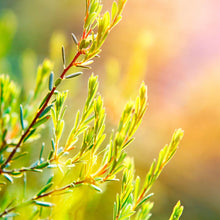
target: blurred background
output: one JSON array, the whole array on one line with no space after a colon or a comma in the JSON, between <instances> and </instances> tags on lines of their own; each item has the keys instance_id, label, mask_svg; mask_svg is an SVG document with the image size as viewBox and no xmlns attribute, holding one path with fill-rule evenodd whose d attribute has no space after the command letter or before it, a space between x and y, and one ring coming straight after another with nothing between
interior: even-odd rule
<instances>
[{"instance_id":1,"label":"blurred background","mask_svg":"<svg viewBox=\"0 0 220 220\"><path fill-rule=\"evenodd\" d=\"M87 80L92 71L99 76L100 82L99 92L103 95L107 113L108 137L112 128L116 128L120 115L127 100L133 98L137 95L140 84L144 80L148 86L149 107L143 122L136 135L136 140L128 150L128 154L134 158L136 166L136 174L144 178L151 162L158 154L161 148L170 141L173 131L180 126L185 132L185 136L174 158L164 171L152 189L155 194L154 199L155 203L152 219L161 220L168 218L176 201L180 199L185 208L181 219L208 220L220 219L220 115L220 15L219 11L220 1L196 0L187 1L181 0L128 0L122 21L112 32L104 45L100 58L96 60L92 70L86 70L82 77L65 84L63 88L69 88L68 102L71 107L67 112L67 118L75 115L75 110L81 107L86 95ZM57 76L62 68L61 59L61 45L65 45L69 57L73 56L74 46L71 41L71 31L79 37L81 33L85 8L85 1L75 0L64 0L60 1L44 0L33 1L27 0L11 1L0 1L0 72L9 74L12 79L23 85L24 90L28 91L33 88L37 67L47 57L55 63L54 70ZM120 188L119 184L107 185L106 191L93 203L93 198L86 206L83 219L112 219L112 209L116 193ZM112 1L103 0L104 8L109 9ZM69 120L66 125L67 129L71 127L73 121Z\"/></svg>"}]
</instances>

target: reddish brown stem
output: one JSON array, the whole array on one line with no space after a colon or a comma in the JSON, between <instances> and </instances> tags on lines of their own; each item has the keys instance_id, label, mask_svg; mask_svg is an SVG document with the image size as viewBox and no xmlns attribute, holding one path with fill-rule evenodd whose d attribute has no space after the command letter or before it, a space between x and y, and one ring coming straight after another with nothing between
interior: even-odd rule
<instances>
[{"instance_id":1,"label":"reddish brown stem","mask_svg":"<svg viewBox=\"0 0 220 220\"><path fill-rule=\"evenodd\" d=\"M0 174L1 172L1 170L11 161L17 150L21 145L25 138L29 133L31 129L36 122L39 117L44 110L47 106L49 102L57 87L58 86L54 86L50 92L48 97L47 98L45 102L38 112L25 132L24 132L15 148L13 150L10 154L7 159L1 167ZM65 68L60 76L61 79L63 79L66 73L72 66L76 65L76 62L78 58L82 53L82 51L78 51L78 52L75 56L70 64Z\"/></svg>"}]
</instances>

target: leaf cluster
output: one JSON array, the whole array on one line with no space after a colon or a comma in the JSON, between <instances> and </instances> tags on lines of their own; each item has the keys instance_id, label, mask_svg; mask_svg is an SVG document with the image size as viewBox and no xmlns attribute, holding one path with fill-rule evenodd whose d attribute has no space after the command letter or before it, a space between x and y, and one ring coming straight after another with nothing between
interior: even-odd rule
<instances>
[{"instance_id":1,"label":"leaf cluster","mask_svg":"<svg viewBox=\"0 0 220 220\"><path fill-rule=\"evenodd\" d=\"M173 156L176 151L179 144L183 136L183 132L181 129L177 129L174 133L172 138L170 144L165 146L160 152L157 162L154 160L146 176L144 183L142 187L140 185L140 178L138 175L134 180L134 165L132 159L127 159L125 162L125 169L123 173L121 195L117 194L116 201L114 208L114 219L130 219L131 216L136 215L136 219L149 219L151 215L150 211L153 206L153 203L149 202L150 197L153 196L153 193L148 194L150 189L156 180L159 176L162 170ZM178 203L172 216L176 215L174 219L178 219L183 212L177 210L183 210L182 206L180 209L180 203Z\"/></svg>"},{"instance_id":2,"label":"leaf cluster","mask_svg":"<svg viewBox=\"0 0 220 220\"><path fill-rule=\"evenodd\" d=\"M127 0L122 0L114 1L112 5L111 13L108 11L102 13L102 4L100 0L86 0L86 15L84 21L83 34L79 41L78 41L74 35L73 36L74 41L77 45L77 49L84 55L80 62L76 66L87 68L93 61L92 58L98 55L101 51L101 47L106 39L109 33L118 23L122 17L122 12Z\"/></svg>"}]
</instances>

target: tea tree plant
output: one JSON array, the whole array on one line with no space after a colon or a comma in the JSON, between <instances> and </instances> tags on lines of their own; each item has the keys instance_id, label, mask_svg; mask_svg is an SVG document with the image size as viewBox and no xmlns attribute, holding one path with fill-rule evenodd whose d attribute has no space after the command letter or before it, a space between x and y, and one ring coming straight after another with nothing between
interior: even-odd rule
<instances>
[{"instance_id":1,"label":"tea tree plant","mask_svg":"<svg viewBox=\"0 0 220 220\"><path fill-rule=\"evenodd\" d=\"M82 35L78 40L73 33L72 37L77 49L76 53L70 63L66 63L65 50L62 46L63 70L60 74L58 79L54 80L53 65L49 60L45 60L42 65L38 68L35 88L25 101L21 99L21 89L5 75L0 75L0 187L2 188L0 202L0 217L5 219L22 216L22 211L25 207L32 211L30 219L46 217L54 218L53 209L56 204L51 200L55 196L70 193L74 194L76 188L80 189L84 186L88 186L101 193L103 184L113 181L118 181L117 174L123 171L121 193L116 196L113 219L150 219L150 209L154 206L149 200L152 195L149 191L164 167L173 156L183 135L183 131L179 129L175 131L170 143L161 150L158 160L153 162L142 186L139 177L134 178L134 165L133 160L127 157L126 148L134 139L134 135L141 122L148 105L146 84L142 83L139 90L139 94L134 102L128 101L121 116L117 130L111 134L110 140L105 145L105 110L102 97L97 94L99 82L98 77L92 74L88 82L88 94L83 109L76 112L75 121L69 134L64 143L61 142L65 124L64 117L66 109L65 102L69 91L59 91L58 87L63 81L72 79L81 75L83 67L89 69L94 60L101 53L101 48L109 33L121 19L126 0L113 1L111 12L102 12L102 5L100 0L86 0L86 10ZM26 165L25 157L31 153L33 141L40 136L40 131L48 122L52 121L52 133L50 145L42 143L40 154L36 156L34 163ZM49 170L53 174L48 177L43 186L31 196L27 195L27 188L29 173L36 172L41 175ZM169 220L179 219L182 213L183 208L178 201ZM37 110L34 106L41 99L46 81L49 81L46 95L39 104ZM57 172L61 172L64 178L68 175L68 181L56 181ZM17 161L23 157L24 158L22 166ZM72 67L80 69L71 74ZM10 190L14 188L17 193L16 197Z\"/></svg>"}]
</instances>

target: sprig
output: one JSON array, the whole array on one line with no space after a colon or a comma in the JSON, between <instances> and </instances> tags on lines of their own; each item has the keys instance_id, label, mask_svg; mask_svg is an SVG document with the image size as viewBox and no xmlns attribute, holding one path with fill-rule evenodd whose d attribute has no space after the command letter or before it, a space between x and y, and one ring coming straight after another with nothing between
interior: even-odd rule
<instances>
[{"instance_id":1,"label":"sprig","mask_svg":"<svg viewBox=\"0 0 220 220\"><path fill-rule=\"evenodd\" d=\"M81 126L87 126L82 130L83 138L81 147L75 157L66 161L66 165L73 164L80 161L87 153L89 156L82 166L82 171L79 176L77 181L72 179L71 183L59 188L56 187L48 192L54 185L51 178L39 191L34 197L21 204L6 210L0 214L0 217L5 215L7 213L12 212L26 205L36 205L46 207L52 207L54 204L47 201L38 200L40 199L53 196L65 192L70 189L84 185L87 185L98 192L102 192L100 185L108 181L116 181L116 174L124 167L123 163L126 155L125 148L130 143L126 143L126 139L129 139L131 134L133 134L130 129L136 129L139 124L147 105L146 94L142 92L147 92L143 83L140 89L140 93L136 100L141 100L141 102L137 101L140 105L136 105L136 112L135 109L135 104L128 109L127 105L123 113L118 129L118 133L126 131L123 139L125 139L121 145L117 145L115 149L119 154L112 154L111 156L110 163L105 164L105 169L103 170L104 163L100 164L97 168L96 160L103 157L102 153L99 149L105 137L104 131L105 127L105 112L101 96L95 96L98 88L98 80L97 76L92 75L89 80L88 87L88 94L82 114L81 120L79 122L79 116L77 116L74 127L70 134L70 138L67 143L71 143L72 138L78 137L80 133L79 129L84 128ZM63 156L65 157L65 152L68 152L69 146L66 150L65 148L58 149L60 137L63 130L63 116L65 111L64 104L67 93L63 92L64 93L57 93L57 97L53 107L51 107L54 127L54 132L55 142L52 141L53 150L51 156L45 161L42 156L45 145L43 144L40 152L39 159L28 168L23 168L19 170L3 171L7 179L13 181L13 177L21 175L25 172L29 171L40 172L44 169L52 166L54 161L59 163L59 159ZM129 176L123 179L127 186L131 183L132 179ZM127 121L128 117L130 122L122 126L121 121ZM106 156L103 162L109 162ZM109 148L108 147L106 153L109 157ZM136 119L135 127L133 117L137 118ZM114 142L117 143L117 134ZM128 199L125 196L124 202Z\"/></svg>"},{"instance_id":2,"label":"sprig","mask_svg":"<svg viewBox=\"0 0 220 220\"><path fill-rule=\"evenodd\" d=\"M53 130L55 142L55 148L54 155L55 159L57 157L59 142L64 129L64 122L63 118L65 113L66 107L64 107L64 103L66 99L67 95L67 91L65 91L61 93L59 91L58 94L56 96L56 101L54 107L51 108L51 113L53 121L53 126L54 126Z\"/></svg>"},{"instance_id":3,"label":"sprig","mask_svg":"<svg viewBox=\"0 0 220 220\"><path fill-rule=\"evenodd\" d=\"M183 132L182 129L177 129L174 133L171 140L170 144L165 146L160 152L159 155L157 162L157 164L155 159L151 165L150 169L146 176L144 184L140 193L135 202L133 209L136 209L145 197L152 186L160 174L163 169L174 155L181 140L183 136Z\"/></svg>"},{"instance_id":4,"label":"sprig","mask_svg":"<svg viewBox=\"0 0 220 220\"><path fill-rule=\"evenodd\" d=\"M149 201L150 197L154 194L148 194L148 192L159 176L162 170L167 164L174 155L181 140L183 136L183 132L180 128L174 132L173 136L169 145L167 145L160 151L158 160L153 162L151 166L149 171L146 176L145 181L142 187L140 187L140 179L138 176L134 181L134 166L132 160L127 160L125 166L126 167L123 174L122 183L122 187L121 194L116 196L116 202L114 206L114 219L120 220L129 218L137 212L138 210L137 214L136 219L148 219L150 216L150 210L153 205ZM182 208L177 208L180 206L176 206L176 210L178 210L174 213L181 213Z\"/></svg>"},{"instance_id":5,"label":"sprig","mask_svg":"<svg viewBox=\"0 0 220 220\"><path fill-rule=\"evenodd\" d=\"M180 202L179 200L173 209L173 211L171 215L169 220L177 220L181 217L183 210L183 205L182 207Z\"/></svg>"},{"instance_id":6,"label":"sprig","mask_svg":"<svg viewBox=\"0 0 220 220\"><path fill-rule=\"evenodd\" d=\"M110 16L108 11L101 15L101 11L102 7L101 1L97 0L86 0L86 13L84 21L84 29L81 37L79 43L76 38L74 34L73 36L74 42L78 42L77 47L77 52L72 60L67 67L64 65L64 69L59 78L56 80L53 86L53 74L50 74L49 78L49 91L43 100L34 117L29 125L23 133L13 150L1 166L0 171L8 165L14 156L18 148L36 131L33 127L36 123L39 117L50 104L50 101L57 88L64 79L66 74L72 66L79 67L83 67L87 68L93 62L92 58L99 54L101 50L100 49L106 38L111 29L115 26L121 16L122 11L127 0L119 0L117 6L118 4L118 9L117 13L114 13L114 19L110 22ZM39 67L37 77L37 81L35 90L34 95L35 99L41 88L42 83L51 72L52 64L46 60L43 65ZM65 64L65 52L63 47L62 49L62 56L64 64ZM98 29L97 33L94 32L96 27ZM116 4L115 2L112 4Z\"/></svg>"},{"instance_id":7,"label":"sprig","mask_svg":"<svg viewBox=\"0 0 220 220\"><path fill-rule=\"evenodd\" d=\"M110 140L110 144L108 146L105 150L105 154L101 168L93 175L97 176L102 175L104 180L108 180L115 179L115 175L121 170L123 169L123 162L126 155L125 150L128 145L134 140L133 135L139 126L141 122L148 105L147 100L147 89L143 82L139 91L139 95L136 99L136 102L134 103L131 101L127 103L121 117L118 127L117 131L114 137L112 136Z\"/></svg>"},{"instance_id":8,"label":"sprig","mask_svg":"<svg viewBox=\"0 0 220 220\"><path fill-rule=\"evenodd\" d=\"M94 118L94 111L93 113L94 105L94 99L96 95L98 87L98 77L92 74L90 78L89 77L88 88L88 95L86 100L85 103L84 110L83 108L81 119L80 118L80 111L78 111L75 118L75 122L73 127L66 142L64 149L64 151L69 151L74 148L75 148L74 145L78 140L79 135L83 133L88 127L88 125ZM74 162L77 159L73 159Z\"/></svg>"},{"instance_id":9,"label":"sprig","mask_svg":"<svg viewBox=\"0 0 220 220\"><path fill-rule=\"evenodd\" d=\"M83 67L88 65L88 61L91 62L93 61L91 59L98 55L101 51L101 47L106 39L109 33L116 25L121 19L122 17L122 12L124 7L127 0L122 0L114 1L112 5L111 15L107 10L103 15L102 12L102 5L100 0L86 0L86 13L84 27L83 34L79 42L78 43L78 50L82 50L85 55L84 59L83 59L79 65Z\"/></svg>"}]
</instances>

